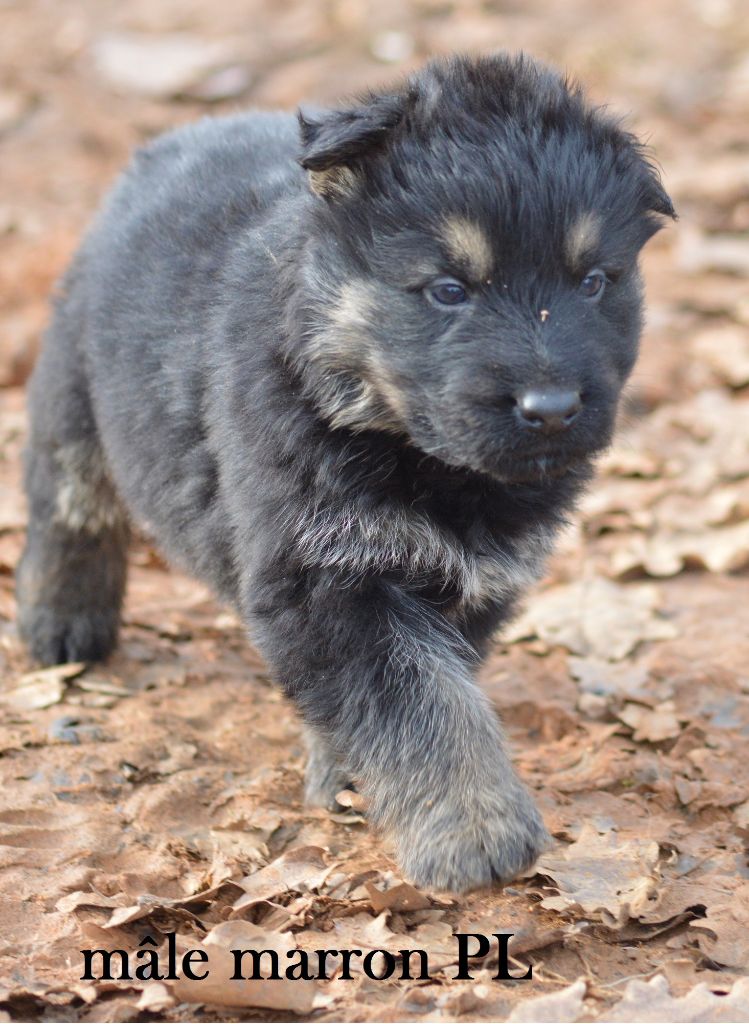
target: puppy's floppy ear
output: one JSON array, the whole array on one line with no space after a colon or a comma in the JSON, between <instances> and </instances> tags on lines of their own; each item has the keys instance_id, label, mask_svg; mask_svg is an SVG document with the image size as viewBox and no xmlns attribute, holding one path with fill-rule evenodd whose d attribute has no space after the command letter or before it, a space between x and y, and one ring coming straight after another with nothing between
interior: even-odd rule
<instances>
[{"instance_id":1,"label":"puppy's floppy ear","mask_svg":"<svg viewBox=\"0 0 749 1024\"><path fill-rule=\"evenodd\" d=\"M313 190L326 197L348 192L355 186L355 164L370 152L384 145L390 132L398 125L404 116L407 99L402 95L375 96L360 106L314 114L298 111L302 146L301 165L310 172L310 180Z\"/></svg>"},{"instance_id":2,"label":"puppy's floppy ear","mask_svg":"<svg viewBox=\"0 0 749 1024\"><path fill-rule=\"evenodd\" d=\"M673 204L662 183L657 169L650 164L649 172L645 195L648 211L677 221L678 217Z\"/></svg>"}]
</instances>

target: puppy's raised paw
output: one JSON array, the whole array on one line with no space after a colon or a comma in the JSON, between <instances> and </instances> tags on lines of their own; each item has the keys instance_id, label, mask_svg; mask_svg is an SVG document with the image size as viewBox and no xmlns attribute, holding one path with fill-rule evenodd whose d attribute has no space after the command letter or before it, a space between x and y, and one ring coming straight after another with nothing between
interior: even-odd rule
<instances>
[{"instance_id":1,"label":"puppy's raised paw","mask_svg":"<svg viewBox=\"0 0 749 1024\"><path fill-rule=\"evenodd\" d=\"M406 874L417 884L429 888L462 892L495 882L506 883L531 867L536 860L550 845L551 838L531 797L524 789L517 787L513 792L491 799L479 798L473 806L463 805L436 805L413 818L412 826L397 836L398 860Z\"/></svg>"}]
</instances>

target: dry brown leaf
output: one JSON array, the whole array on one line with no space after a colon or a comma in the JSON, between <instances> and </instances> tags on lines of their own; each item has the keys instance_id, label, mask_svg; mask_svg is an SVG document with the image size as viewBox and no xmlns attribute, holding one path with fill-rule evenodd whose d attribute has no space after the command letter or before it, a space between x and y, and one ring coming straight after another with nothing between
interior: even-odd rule
<instances>
[{"instance_id":1,"label":"dry brown leaf","mask_svg":"<svg viewBox=\"0 0 749 1024\"><path fill-rule=\"evenodd\" d=\"M687 875L665 880L656 893L647 910L641 914L639 920L644 923L658 924L674 920L692 908L703 907L708 909L722 905L734 897L731 891L735 886L727 876L704 874L696 878Z\"/></svg>"},{"instance_id":2,"label":"dry brown leaf","mask_svg":"<svg viewBox=\"0 0 749 1024\"><path fill-rule=\"evenodd\" d=\"M242 909L264 900L271 900L283 894L293 891L303 893L319 889L332 870L325 860L325 852L321 847L306 846L289 850L265 867L238 881L246 893L234 903L234 910Z\"/></svg>"},{"instance_id":3,"label":"dry brown leaf","mask_svg":"<svg viewBox=\"0 0 749 1024\"><path fill-rule=\"evenodd\" d=\"M733 572L742 569L749 564L749 521L732 524L690 533L682 533L665 530L660 531L651 536L631 535L612 555L610 567L612 575L620 577L643 572L654 577L669 577L681 572L686 566L702 568L714 573Z\"/></svg>"},{"instance_id":4,"label":"dry brown leaf","mask_svg":"<svg viewBox=\"0 0 749 1024\"><path fill-rule=\"evenodd\" d=\"M733 815L734 819L739 826L745 829L749 828L749 799L733 809Z\"/></svg>"},{"instance_id":5,"label":"dry brown leaf","mask_svg":"<svg viewBox=\"0 0 749 1024\"><path fill-rule=\"evenodd\" d=\"M59 899L55 905L56 910L63 913L70 913L81 907L88 907L112 909L122 907L123 896L112 897L94 892L74 891Z\"/></svg>"},{"instance_id":6,"label":"dry brown leaf","mask_svg":"<svg viewBox=\"0 0 749 1024\"><path fill-rule=\"evenodd\" d=\"M150 981L144 987L137 1005L138 1009L152 1013L158 1014L174 1006L176 1001L170 991L168 986L162 982L158 981Z\"/></svg>"},{"instance_id":7,"label":"dry brown leaf","mask_svg":"<svg viewBox=\"0 0 749 1024\"><path fill-rule=\"evenodd\" d=\"M371 881L365 881L364 885L368 893L373 910L378 914L384 910L403 912L430 908L431 904L428 898L408 883L399 883L384 891L379 889Z\"/></svg>"},{"instance_id":8,"label":"dry brown leaf","mask_svg":"<svg viewBox=\"0 0 749 1024\"><path fill-rule=\"evenodd\" d=\"M630 661L615 663L600 659L569 656L568 663L570 673L579 683L580 687L584 692L602 696L637 697L646 695L645 685L649 677L647 666L634 664Z\"/></svg>"},{"instance_id":9,"label":"dry brown leaf","mask_svg":"<svg viewBox=\"0 0 749 1024\"><path fill-rule=\"evenodd\" d=\"M708 907L705 918L691 922L691 926L699 932L698 943L703 953L715 962L724 966L745 969L749 961L749 882L737 889L730 901Z\"/></svg>"},{"instance_id":10,"label":"dry brown leaf","mask_svg":"<svg viewBox=\"0 0 749 1024\"><path fill-rule=\"evenodd\" d=\"M100 693L108 696L117 697L126 697L132 695L132 691L121 685L109 679L87 675L85 679L80 679L76 685L82 690L93 693Z\"/></svg>"},{"instance_id":11,"label":"dry brown leaf","mask_svg":"<svg viewBox=\"0 0 749 1024\"><path fill-rule=\"evenodd\" d=\"M183 976L168 986L176 1000L192 1003L211 1003L221 1006L245 1006L288 1011L298 1014L310 1014L314 1004L318 983L297 978L265 979L250 980L234 979L235 961L230 949L271 949L275 940L284 951L295 948L291 937L277 935L270 938L267 945L261 929L253 930L247 922L232 921L224 923L232 927L220 929L224 926L214 928L212 941L199 945L181 938L177 950L202 949L209 957L201 970L210 972L203 980L193 980ZM251 937L251 945L235 945L241 936ZM280 958L279 971L283 976L285 956ZM248 926L240 932L237 926Z\"/></svg>"},{"instance_id":12,"label":"dry brown leaf","mask_svg":"<svg viewBox=\"0 0 749 1024\"><path fill-rule=\"evenodd\" d=\"M358 812L365 812L367 809L367 802L365 797L353 790L345 789L336 794L335 800L343 807L347 807Z\"/></svg>"},{"instance_id":13,"label":"dry brown leaf","mask_svg":"<svg viewBox=\"0 0 749 1024\"><path fill-rule=\"evenodd\" d=\"M549 876L558 890L559 896L545 898L541 905L549 909L581 911L582 915L601 920L611 927L623 927L630 918L636 918L648 908L659 879L658 863L659 851L657 842L641 839L620 839L613 831L601 836L592 826L586 824L576 842L558 851L543 854L535 866L536 873Z\"/></svg>"},{"instance_id":14,"label":"dry brown leaf","mask_svg":"<svg viewBox=\"0 0 749 1024\"><path fill-rule=\"evenodd\" d=\"M603 1019L616 1024L644 1024L648 1022L658 1022L682 1024L732 1024L736 1022L749 1022L749 977L736 982L725 995L712 992L707 984L699 984L678 999L671 995L667 979L662 975L657 975L648 981L633 979L628 983L621 1000L605 1013Z\"/></svg>"},{"instance_id":15,"label":"dry brown leaf","mask_svg":"<svg viewBox=\"0 0 749 1024\"><path fill-rule=\"evenodd\" d=\"M504 639L509 642L536 636L550 645L561 645L574 654L618 661L630 654L642 641L674 638L678 632L674 624L659 617L656 610L659 602L658 592L651 584L622 586L598 576L589 580L553 587L537 595L531 601L528 610L509 630Z\"/></svg>"},{"instance_id":16,"label":"dry brown leaf","mask_svg":"<svg viewBox=\"0 0 749 1024\"><path fill-rule=\"evenodd\" d=\"M674 738L681 733L681 725L675 713L675 706L671 700L657 705L653 708L633 703L627 703L618 714L619 719L634 730L633 737L637 742L645 741L655 743Z\"/></svg>"},{"instance_id":17,"label":"dry brown leaf","mask_svg":"<svg viewBox=\"0 0 749 1024\"><path fill-rule=\"evenodd\" d=\"M514 1007L507 1020L509 1024L542 1024L542 1022L569 1022L573 1024L578 1021L584 1010L583 1002L587 989L587 984L585 978L580 978L572 984L558 991L525 1000Z\"/></svg>"},{"instance_id":18,"label":"dry brown leaf","mask_svg":"<svg viewBox=\"0 0 749 1024\"><path fill-rule=\"evenodd\" d=\"M375 917L363 912L334 919L332 930L324 932L307 929L294 934L299 945L308 950L319 948L357 948L365 951L386 950L398 958L401 949L422 949L427 952L431 971L436 972L455 962L457 957L457 946L454 939L452 925L441 919L444 911L436 910L430 914L430 920L406 932L392 932L388 922L391 911L385 910ZM358 973L361 969L361 962L352 961L352 971Z\"/></svg>"},{"instance_id":19,"label":"dry brown leaf","mask_svg":"<svg viewBox=\"0 0 749 1024\"><path fill-rule=\"evenodd\" d=\"M67 682L84 672L86 668L85 663L69 663L31 672L22 676L18 681L16 686L0 695L0 703L17 711L29 711L43 709L61 701L65 693Z\"/></svg>"},{"instance_id":20,"label":"dry brown leaf","mask_svg":"<svg viewBox=\"0 0 749 1024\"><path fill-rule=\"evenodd\" d=\"M183 919L190 919L194 916L188 908L192 905L207 903L214 900L226 879L210 890L202 890L179 898L171 899L147 893L139 895L136 904L124 906L118 905L108 920L102 927L106 929L114 929L151 915L158 911L167 911ZM85 905L104 906L113 904L95 903L88 904L83 900L79 900L77 905ZM233 887L235 883L229 883L229 888Z\"/></svg>"},{"instance_id":21,"label":"dry brown leaf","mask_svg":"<svg viewBox=\"0 0 749 1024\"><path fill-rule=\"evenodd\" d=\"M282 932L271 930L266 925L262 927L247 921L236 919L222 922L211 929L202 940L204 945L214 945L222 948L271 949L278 953L280 959L284 959L288 953L298 947L290 931Z\"/></svg>"}]
</instances>

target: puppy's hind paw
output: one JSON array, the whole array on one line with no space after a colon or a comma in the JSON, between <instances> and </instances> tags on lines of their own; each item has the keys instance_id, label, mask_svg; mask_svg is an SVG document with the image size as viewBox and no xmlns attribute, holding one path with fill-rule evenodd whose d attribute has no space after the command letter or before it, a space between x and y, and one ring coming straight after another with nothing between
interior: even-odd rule
<instances>
[{"instance_id":1,"label":"puppy's hind paw","mask_svg":"<svg viewBox=\"0 0 749 1024\"><path fill-rule=\"evenodd\" d=\"M345 810L336 800L336 795L343 790L354 788L349 775L340 764L326 741L318 735L308 731L307 742L309 753L305 776L305 803L309 806L323 807L331 811L337 812Z\"/></svg>"},{"instance_id":2,"label":"puppy's hind paw","mask_svg":"<svg viewBox=\"0 0 749 1024\"><path fill-rule=\"evenodd\" d=\"M21 613L19 617L19 626L21 634L28 644L32 658L43 665L53 665L71 662L94 662L104 660L113 650L117 642L119 619L118 614L99 610L93 611L64 613L49 607L39 606Z\"/></svg>"}]
</instances>

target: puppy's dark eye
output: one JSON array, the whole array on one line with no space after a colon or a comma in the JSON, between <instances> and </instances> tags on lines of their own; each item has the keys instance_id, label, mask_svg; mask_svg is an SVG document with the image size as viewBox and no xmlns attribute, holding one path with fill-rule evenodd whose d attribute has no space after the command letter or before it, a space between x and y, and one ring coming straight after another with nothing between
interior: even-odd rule
<instances>
[{"instance_id":1,"label":"puppy's dark eye","mask_svg":"<svg viewBox=\"0 0 749 1024\"><path fill-rule=\"evenodd\" d=\"M600 270L593 270L584 277L580 283L579 290L583 297L590 300L599 299L603 293L607 280L605 273Z\"/></svg>"},{"instance_id":2,"label":"puppy's dark eye","mask_svg":"<svg viewBox=\"0 0 749 1024\"><path fill-rule=\"evenodd\" d=\"M427 289L429 296L440 305L453 306L465 303L468 299L468 293L465 287L455 280L451 279L444 279L435 282Z\"/></svg>"}]
</instances>

